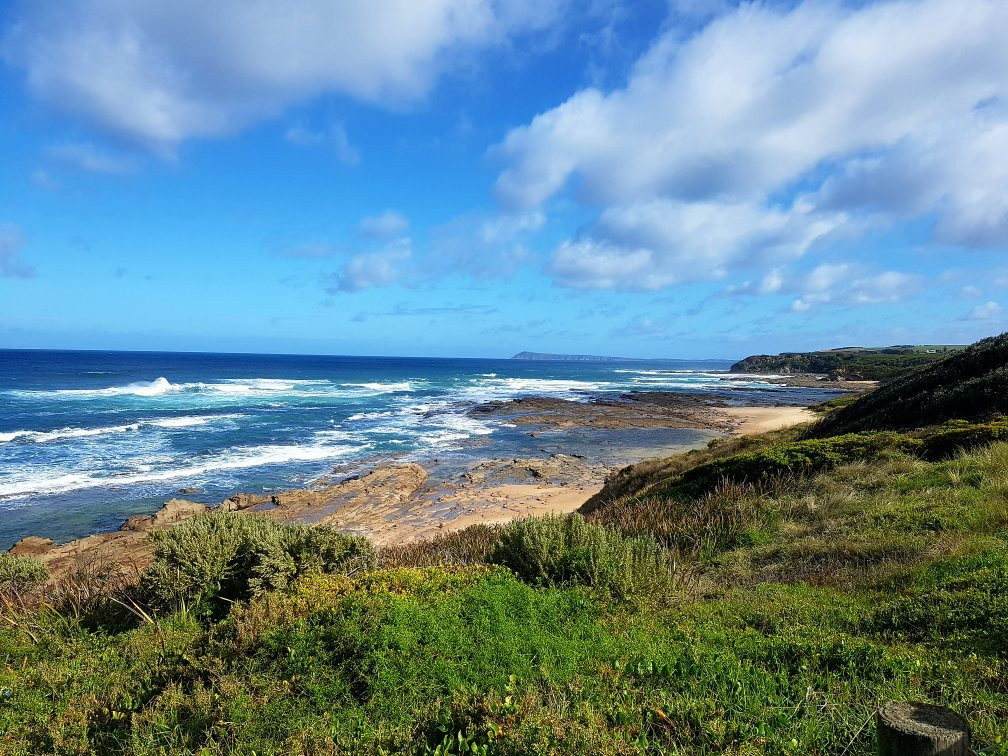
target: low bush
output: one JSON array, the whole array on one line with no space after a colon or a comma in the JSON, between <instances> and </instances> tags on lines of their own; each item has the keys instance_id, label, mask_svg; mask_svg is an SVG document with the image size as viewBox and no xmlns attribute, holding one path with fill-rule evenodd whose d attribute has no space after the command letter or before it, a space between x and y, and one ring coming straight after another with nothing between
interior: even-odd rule
<instances>
[{"instance_id":1,"label":"low bush","mask_svg":"<svg viewBox=\"0 0 1008 756\"><path fill-rule=\"evenodd\" d=\"M921 450L921 456L929 460L936 460L950 458L961 452L989 445L998 441L1008 440L1008 420L999 418L990 423L972 424L962 421L951 421L924 438Z\"/></svg>"},{"instance_id":2,"label":"low bush","mask_svg":"<svg viewBox=\"0 0 1008 756\"><path fill-rule=\"evenodd\" d=\"M823 439L815 439L777 445L757 451L732 456L702 464L684 472L677 484L685 493L695 496L714 489L724 482L763 485L779 479L824 472L844 464L874 460L893 453L913 453L923 445L922 441L899 434L889 432L869 434L851 434Z\"/></svg>"},{"instance_id":3,"label":"low bush","mask_svg":"<svg viewBox=\"0 0 1008 756\"><path fill-rule=\"evenodd\" d=\"M593 587L623 599L637 593L660 593L672 590L682 576L678 575L671 555L650 536L626 536L600 525L588 523L583 516L577 514L567 517L548 515L544 517L515 520L505 526L492 558L494 562L508 567L527 582L560 585L583 585Z\"/></svg>"},{"instance_id":4,"label":"low bush","mask_svg":"<svg viewBox=\"0 0 1008 756\"><path fill-rule=\"evenodd\" d=\"M238 600L267 591L286 588L297 576L312 573L354 573L375 566L374 547L364 537L341 534L327 527L303 525L282 525L264 518L232 513L213 513L195 518L169 530L151 532L150 538L154 544L154 560L141 577L141 587L147 599L155 606L169 607L216 598Z\"/></svg>"},{"instance_id":5,"label":"low bush","mask_svg":"<svg viewBox=\"0 0 1008 756\"><path fill-rule=\"evenodd\" d=\"M50 573L47 567L40 561L31 557L23 556L16 556L6 553L0 553L0 591L6 590L20 590L38 585L49 580Z\"/></svg>"}]
</instances>

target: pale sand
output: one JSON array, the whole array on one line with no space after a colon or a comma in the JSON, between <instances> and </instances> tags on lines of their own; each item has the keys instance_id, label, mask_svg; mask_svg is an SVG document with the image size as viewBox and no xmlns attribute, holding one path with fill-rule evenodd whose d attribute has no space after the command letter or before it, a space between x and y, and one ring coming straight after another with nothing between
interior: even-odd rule
<instances>
[{"instance_id":1,"label":"pale sand","mask_svg":"<svg viewBox=\"0 0 1008 756\"><path fill-rule=\"evenodd\" d=\"M815 413L806 408L796 407L730 407L717 410L741 422L733 435L751 435L779 429L802 423L811 422L817 417Z\"/></svg>"}]
</instances>

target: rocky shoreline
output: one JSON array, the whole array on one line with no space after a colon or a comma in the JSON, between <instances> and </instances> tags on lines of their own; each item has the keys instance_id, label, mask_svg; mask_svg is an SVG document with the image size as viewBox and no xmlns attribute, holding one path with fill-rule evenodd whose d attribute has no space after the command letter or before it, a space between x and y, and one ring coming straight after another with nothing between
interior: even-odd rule
<instances>
[{"instance_id":1,"label":"rocky shoreline","mask_svg":"<svg viewBox=\"0 0 1008 756\"><path fill-rule=\"evenodd\" d=\"M419 461L379 459L359 474L345 476L327 475L308 488L266 494L238 493L217 504L179 498L168 501L157 513L130 517L118 531L94 534L59 545L47 538L28 537L15 544L9 553L34 556L44 562L57 578L87 565L127 575L138 574L150 560L153 552L147 534L217 508L287 522L316 523L367 536L379 546L409 542L479 523L501 523L517 517L552 512L572 512L601 489L606 477L621 466L582 455L541 451L537 455L474 460L463 468L442 464L435 458ZM487 403L471 409L470 415L504 420L531 435L561 433L553 441L563 446L563 433L576 429L611 431L634 429L698 429L710 432L705 438L766 430L769 423L789 424L810 419L809 411L798 407L730 407L728 397L664 392L635 392L615 398L597 398L584 402L537 397ZM635 461L699 445L695 443L670 451L668 447L632 449Z\"/></svg>"}]
</instances>

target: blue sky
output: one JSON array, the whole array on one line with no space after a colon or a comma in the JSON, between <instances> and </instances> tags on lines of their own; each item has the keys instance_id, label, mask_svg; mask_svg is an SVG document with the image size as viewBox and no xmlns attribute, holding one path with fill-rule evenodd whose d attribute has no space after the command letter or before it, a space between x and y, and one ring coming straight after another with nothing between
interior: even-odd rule
<instances>
[{"instance_id":1,"label":"blue sky","mask_svg":"<svg viewBox=\"0 0 1008 756\"><path fill-rule=\"evenodd\" d=\"M561 0L372 0L366 3L109 0L34 1L4 5L0 18L0 347L198 350L504 357L522 349L664 357L734 357L756 352L862 344L967 342L1005 330L1008 313L1008 7L1002 0L921 0L917 2L565 2Z\"/></svg>"}]
</instances>

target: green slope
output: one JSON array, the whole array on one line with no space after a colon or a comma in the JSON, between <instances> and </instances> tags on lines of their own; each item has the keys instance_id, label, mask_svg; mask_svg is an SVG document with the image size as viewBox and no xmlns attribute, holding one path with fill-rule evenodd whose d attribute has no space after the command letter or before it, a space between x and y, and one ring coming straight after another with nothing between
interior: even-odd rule
<instances>
[{"instance_id":1,"label":"green slope","mask_svg":"<svg viewBox=\"0 0 1008 756\"><path fill-rule=\"evenodd\" d=\"M905 429L942 423L952 419L985 420L996 414L1008 412L1008 332L976 343L941 360L891 380L872 392L823 419L812 431L818 437L866 430Z\"/></svg>"}]
</instances>

